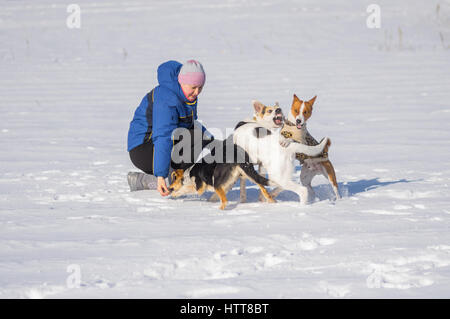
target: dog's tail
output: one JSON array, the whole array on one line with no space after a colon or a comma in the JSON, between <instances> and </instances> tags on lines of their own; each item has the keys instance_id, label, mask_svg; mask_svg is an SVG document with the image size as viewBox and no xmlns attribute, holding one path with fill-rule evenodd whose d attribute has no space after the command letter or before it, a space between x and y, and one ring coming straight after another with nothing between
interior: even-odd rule
<instances>
[{"instance_id":1,"label":"dog's tail","mask_svg":"<svg viewBox=\"0 0 450 319\"><path fill-rule=\"evenodd\" d=\"M240 167L250 180L255 183L265 186L269 186L269 180L266 178L258 174L258 173L254 168L253 164L249 162L244 162L246 163L240 163L239 165Z\"/></svg>"}]
</instances>

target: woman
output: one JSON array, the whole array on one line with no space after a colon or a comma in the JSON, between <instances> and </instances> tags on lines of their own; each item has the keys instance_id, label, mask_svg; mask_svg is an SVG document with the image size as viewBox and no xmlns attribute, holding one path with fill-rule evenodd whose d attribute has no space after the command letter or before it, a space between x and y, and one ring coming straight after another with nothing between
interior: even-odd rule
<instances>
[{"instance_id":1,"label":"woman","mask_svg":"<svg viewBox=\"0 0 450 319\"><path fill-rule=\"evenodd\" d=\"M173 146L182 140L172 140L172 133L178 128L190 129L192 138L189 142L192 150L201 150L213 137L203 139L203 133L207 130L201 125L202 137L199 143L203 145L199 148L193 148L196 142L193 138L194 122L197 118L197 98L203 88L206 77L201 63L195 60L189 60L183 65L176 61L169 61L159 65L157 73L159 85L145 96L136 110L128 132L128 150L132 163L146 174L134 172L128 173L128 181L131 191L145 189L157 189L162 196L168 196L169 192L165 180L169 175L169 170L177 168L186 168L192 165L199 153L192 151L190 161L180 163L179 161L173 162L172 153Z\"/></svg>"}]
</instances>

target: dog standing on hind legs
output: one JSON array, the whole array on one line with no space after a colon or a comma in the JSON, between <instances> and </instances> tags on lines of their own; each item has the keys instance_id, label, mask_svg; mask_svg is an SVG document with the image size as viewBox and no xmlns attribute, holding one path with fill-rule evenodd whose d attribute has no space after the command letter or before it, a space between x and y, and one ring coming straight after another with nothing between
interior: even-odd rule
<instances>
[{"instance_id":1,"label":"dog standing on hind legs","mask_svg":"<svg viewBox=\"0 0 450 319\"><path fill-rule=\"evenodd\" d=\"M307 120L311 117L316 96L308 101L302 101L294 94L292 105L287 119L281 131L281 135L287 139L307 145L313 146L320 144L310 134L306 127ZM333 189L336 199L341 199L334 168L331 162L328 158L328 149L331 143L328 143L321 155L313 157L302 154L296 154L296 159L298 159L302 165L300 176L300 183L308 189L308 201L314 200L315 195L311 183L313 178L317 175L321 174L328 179ZM282 191L278 187L271 194L274 198Z\"/></svg>"},{"instance_id":2,"label":"dog standing on hind legs","mask_svg":"<svg viewBox=\"0 0 450 319\"><path fill-rule=\"evenodd\" d=\"M301 204L306 204L308 195L308 191L306 187L291 180L294 172L294 158L297 153L301 153L311 156L317 156L323 153L324 149L329 142L329 138L325 138L317 145L311 146L293 141L285 144L284 141L290 141L281 135L279 130L273 130L260 124L260 120L255 122L248 122L236 128L233 134L233 142L245 150L248 154L252 163L260 163L266 171L271 185L277 186L283 189L293 191L299 196Z\"/></svg>"},{"instance_id":3,"label":"dog standing on hind legs","mask_svg":"<svg viewBox=\"0 0 450 319\"><path fill-rule=\"evenodd\" d=\"M267 106L256 100L252 100L252 104L255 112L253 118L249 120L239 122L236 126L235 130L244 125L251 123L259 125L254 132L258 138L262 136L269 135L273 133L278 129L282 127L284 118L281 108L280 109L279 105L277 101L274 106ZM247 200L246 183L246 179L243 175L240 179L240 202L244 204ZM258 162L258 173L265 175L267 173L263 166L261 162ZM259 198L260 201L264 201L264 194L260 191ZM215 197L211 197L211 201L215 199Z\"/></svg>"}]
</instances>

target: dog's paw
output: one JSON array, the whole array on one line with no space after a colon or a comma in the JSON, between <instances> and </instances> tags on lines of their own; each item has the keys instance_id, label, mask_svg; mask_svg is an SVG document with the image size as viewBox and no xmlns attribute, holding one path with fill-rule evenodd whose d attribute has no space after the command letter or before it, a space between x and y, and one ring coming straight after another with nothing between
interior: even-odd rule
<instances>
[{"instance_id":1,"label":"dog's paw","mask_svg":"<svg viewBox=\"0 0 450 319\"><path fill-rule=\"evenodd\" d=\"M335 194L335 200L339 200L343 198L342 197L340 193L339 192L338 190Z\"/></svg>"},{"instance_id":2,"label":"dog's paw","mask_svg":"<svg viewBox=\"0 0 450 319\"><path fill-rule=\"evenodd\" d=\"M280 136L279 142L282 147L288 147L293 141L293 139L291 138L286 138L282 136Z\"/></svg>"},{"instance_id":3,"label":"dog's paw","mask_svg":"<svg viewBox=\"0 0 450 319\"><path fill-rule=\"evenodd\" d=\"M258 197L258 201L263 202L267 201L266 200L266 199L261 193Z\"/></svg>"},{"instance_id":4,"label":"dog's paw","mask_svg":"<svg viewBox=\"0 0 450 319\"><path fill-rule=\"evenodd\" d=\"M180 197L182 194L178 191L171 191L169 195L169 197L174 198Z\"/></svg>"}]
</instances>

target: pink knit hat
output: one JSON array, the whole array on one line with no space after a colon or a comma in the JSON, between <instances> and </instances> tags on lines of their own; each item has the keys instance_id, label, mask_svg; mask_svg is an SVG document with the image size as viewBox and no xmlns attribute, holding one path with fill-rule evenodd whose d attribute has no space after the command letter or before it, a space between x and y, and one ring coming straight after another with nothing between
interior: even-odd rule
<instances>
[{"instance_id":1,"label":"pink knit hat","mask_svg":"<svg viewBox=\"0 0 450 319\"><path fill-rule=\"evenodd\" d=\"M206 80L206 76L203 67L201 63L195 60L188 60L181 68L178 77L178 82L181 84L189 84L195 86L203 86Z\"/></svg>"}]
</instances>

